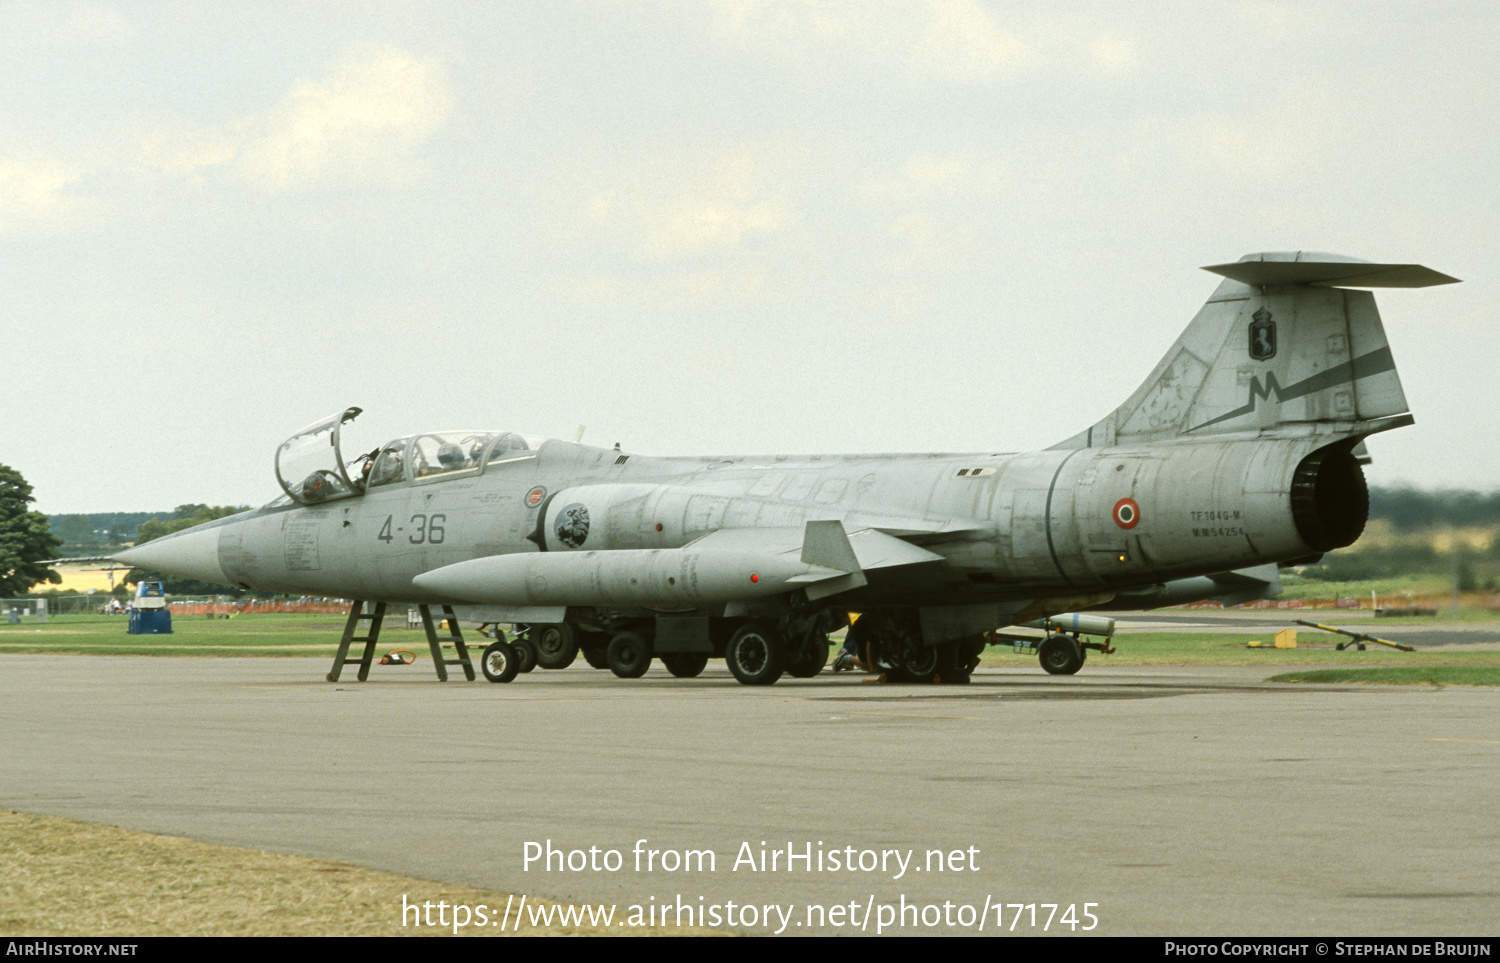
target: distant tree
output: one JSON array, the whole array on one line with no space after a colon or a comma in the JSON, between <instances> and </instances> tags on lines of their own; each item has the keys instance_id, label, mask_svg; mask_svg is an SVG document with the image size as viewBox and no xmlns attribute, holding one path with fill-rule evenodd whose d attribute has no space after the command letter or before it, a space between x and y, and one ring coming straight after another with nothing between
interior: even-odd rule
<instances>
[{"instance_id":1,"label":"distant tree","mask_svg":"<svg viewBox=\"0 0 1500 963\"><path fill-rule=\"evenodd\" d=\"M137 512L122 513L112 512L50 516L53 534L62 539L64 555L102 555L135 541L139 524L152 517L162 517L165 513Z\"/></svg>"},{"instance_id":2,"label":"distant tree","mask_svg":"<svg viewBox=\"0 0 1500 963\"><path fill-rule=\"evenodd\" d=\"M1411 532L1442 525L1460 527L1500 525L1500 491L1486 492L1467 490L1448 490L1424 491L1408 487L1394 488L1371 487L1370 492L1370 518L1387 520L1398 531Z\"/></svg>"},{"instance_id":3,"label":"distant tree","mask_svg":"<svg viewBox=\"0 0 1500 963\"><path fill-rule=\"evenodd\" d=\"M59 538L70 554L84 554L86 550L94 550L103 541L86 515L63 515L50 519L52 533Z\"/></svg>"},{"instance_id":4,"label":"distant tree","mask_svg":"<svg viewBox=\"0 0 1500 963\"><path fill-rule=\"evenodd\" d=\"M19 472L5 465L0 465L0 596L12 597L21 595L40 582L61 583L61 577L57 572L39 563L45 560L58 557L62 543L52 533L48 517L42 513L28 510L27 506L34 500L32 489Z\"/></svg>"}]
</instances>

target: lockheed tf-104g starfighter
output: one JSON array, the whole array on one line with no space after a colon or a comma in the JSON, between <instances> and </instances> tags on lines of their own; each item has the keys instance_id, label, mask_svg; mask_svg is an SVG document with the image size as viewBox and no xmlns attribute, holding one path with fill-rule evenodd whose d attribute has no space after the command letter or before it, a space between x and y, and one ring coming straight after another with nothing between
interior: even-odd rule
<instances>
[{"instance_id":1,"label":"lockheed tf-104g starfighter","mask_svg":"<svg viewBox=\"0 0 1500 963\"><path fill-rule=\"evenodd\" d=\"M507 432L441 431L401 437L357 458L346 454L341 432L359 410L352 408L296 433L277 452L276 473L284 493L268 505L129 549L115 558L148 569L251 589L358 599L349 625L372 602L453 606L468 619L517 624L545 667L568 665L580 650L591 663L633 678L658 657L675 676L697 676L709 657L723 657L739 682L753 685L817 673L828 661L828 634L848 625L869 657L896 677L965 679L976 639L998 628L1108 604L1140 608L1210 596L1252 597L1280 590L1276 569L1355 542L1367 520L1364 438L1413 423L1372 294L1354 288L1427 286L1456 280L1423 267L1299 252L1258 254L1207 269L1225 278L1142 385L1120 407L1080 434L1033 453L660 458ZM1076 673L1093 643L1056 631L1037 650L1049 673ZM502 641L486 650L485 673L496 680L513 675L516 653Z\"/></svg>"}]
</instances>

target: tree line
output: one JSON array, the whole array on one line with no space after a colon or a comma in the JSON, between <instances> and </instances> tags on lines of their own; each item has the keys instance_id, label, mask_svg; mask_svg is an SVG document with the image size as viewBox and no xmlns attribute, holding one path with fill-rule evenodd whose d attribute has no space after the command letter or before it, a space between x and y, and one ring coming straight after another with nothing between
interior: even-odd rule
<instances>
[{"instance_id":1,"label":"tree line","mask_svg":"<svg viewBox=\"0 0 1500 963\"><path fill-rule=\"evenodd\" d=\"M1485 528L1500 527L1500 489L1488 493L1470 490L1448 489L1426 491L1409 487L1386 488L1372 487L1370 491L1370 519L1388 521L1397 532L1412 532L1448 526L1459 528Z\"/></svg>"}]
</instances>

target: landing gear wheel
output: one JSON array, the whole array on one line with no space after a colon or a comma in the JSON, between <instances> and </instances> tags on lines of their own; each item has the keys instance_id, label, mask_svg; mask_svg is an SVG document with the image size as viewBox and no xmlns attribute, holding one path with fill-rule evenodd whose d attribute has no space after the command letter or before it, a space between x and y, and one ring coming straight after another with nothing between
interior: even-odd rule
<instances>
[{"instance_id":1,"label":"landing gear wheel","mask_svg":"<svg viewBox=\"0 0 1500 963\"><path fill-rule=\"evenodd\" d=\"M528 640L523 638L518 638L509 643L514 651L519 673L529 673L535 669L538 663L536 647Z\"/></svg>"},{"instance_id":2,"label":"landing gear wheel","mask_svg":"<svg viewBox=\"0 0 1500 963\"><path fill-rule=\"evenodd\" d=\"M661 660L672 676L680 678L692 678L698 676L706 666L709 657L702 653L673 653L661 655Z\"/></svg>"},{"instance_id":3,"label":"landing gear wheel","mask_svg":"<svg viewBox=\"0 0 1500 963\"><path fill-rule=\"evenodd\" d=\"M1037 649L1040 665L1050 674L1070 675L1077 673L1084 663L1083 651L1072 637L1061 633L1048 636Z\"/></svg>"},{"instance_id":4,"label":"landing gear wheel","mask_svg":"<svg viewBox=\"0 0 1500 963\"><path fill-rule=\"evenodd\" d=\"M536 648L538 665L545 669L563 669L572 664L578 654L578 644L574 627L567 623L535 624L529 629L528 639Z\"/></svg>"},{"instance_id":5,"label":"landing gear wheel","mask_svg":"<svg viewBox=\"0 0 1500 963\"><path fill-rule=\"evenodd\" d=\"M606 655L610 670L620 678L638 678L644 675L649 668L652 657L651 643L641 634L631 631L625 631L614 636L609 645Z\"/></svg>"},{"instance_id":6,"label":"landing gear wheel","mask_svg":"<svg viewBox=\"0 0 1500 963\"><path fill-rule=\"evenodd\" d=\"M797 678L810 678L819 674L828 663L831 646L825 637L805 644L795 658L789 659L786 668L787 674Z\"/></svg>"},{"instance_id":7,"label":"landing gear wheel","mask_svg":"<svg viewBox=\"0 0 1500 963\"><path fill-rule=\"evenodd\" d=\"M941 665L938 646L928 646L914 640L908 640L898 659L898 666L902 673L912 681L923 683L930 683L938 673Z\"/></svg>"},{"instance_id":8,"label":"landing gear wheel","mask_svg":"<svg viewBox=\"0 0 1500 963\"><path fill-rule=\"evenodd\" d=\"M780 634L769 625L759 622L750 622L738 629L731 638L726 648L725 659L731 672L740 683L746 685L772 685L783 675L785 664L785 646Z\"/></svg>"},{"instance_id":9,"label":"landing gear wheel","mask_svg":"<svg viewBox=\"0 0 1500 963\"><path fill-rule=\"evenodd\" d=\"M509 683L518 672L518 661L514 650L509 643L499 640L492 643L484 650L481 660L482 671L486 679L493 683Z\"/></svg>"},{"instance_id":10,"label":"landing gear wheel","mask_svg":"<svg viewBox=\"0 0 1500 963\"><path fill-rule=\"evenodd\" d=\"M583 630L578 630L579 649L588 665L595 669L608 669L607 650L610 639L607 633Z\"/></svg>"}]
</instances>

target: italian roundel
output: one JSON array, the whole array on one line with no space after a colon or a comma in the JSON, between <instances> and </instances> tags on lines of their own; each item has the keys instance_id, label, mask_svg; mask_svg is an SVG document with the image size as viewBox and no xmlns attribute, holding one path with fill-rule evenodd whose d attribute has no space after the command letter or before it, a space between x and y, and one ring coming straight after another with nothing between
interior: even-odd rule
<instances>
[{"instance_id":1,"label":"italian roundel","mask_svg":"<svg viewBox=\"0 0 1500 963\"><path fill-rule=\"evenodd\" d=\"M1134 499L1127 497L1121 499L1113 506L1113 520L1120 528L1128 530L1135 528L1140 519L1140 508Z\"/></svg>"}]
</instances>

